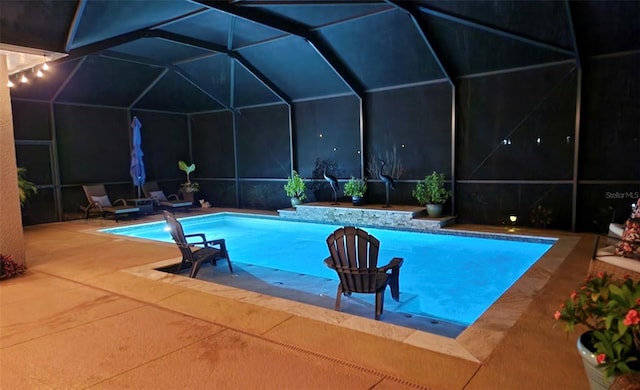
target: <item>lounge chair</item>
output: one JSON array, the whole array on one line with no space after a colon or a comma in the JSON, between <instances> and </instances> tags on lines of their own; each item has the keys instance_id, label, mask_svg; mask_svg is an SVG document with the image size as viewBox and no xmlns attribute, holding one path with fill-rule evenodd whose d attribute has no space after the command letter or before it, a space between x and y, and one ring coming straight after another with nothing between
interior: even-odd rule
<instances>
[{"instance_id":1,"label":"lounge chair","mask_svg":"<svg viewBox=\"0 0 640 390\"><path fill-rule=\"evenodd\" d=\"M113 214L115 220L118 221L118 217L125 214L129 215L133 214L137 215L140 211L139 207L128 205L124 199L118 199L114 202L111 201L103 184L96 184L92 185L83 185L83 189L89 203L87 206L83 206L79 207L84 211L84 219L88 219L90 212L98 212L103 218L108 214Z\"/></svg>"},{"instance_id":2,"label":"lounge chair","mask_svg":"<svg viewBox=\"0 0 640 390\"><path fill-rule=\"evenodd\" d=\"M166 196L164 192L161 190L156 181L148 181L142 186L145 197L153 199L156 207L168 209L173 209L184 208L187 212L189 207L193 205L192 201L183 200L179 199L178 195L172 194Z\"/></svg>"},{"instance_id":3,"label":"lounge chair","mask_svg":"<svg viewBox=\"0 0 640 390\"><path fill-rule=\"evenodd\" d=\"M183 268L191 267L190 277L195 278L203 262L209 261L215 266L218 259L226 259L230 272L234 273L231 264L224 239L208 240L204 233L190 234L185 235L181 224L171 212L164 210L163 214L169 228L172 237L179 249L183 258L175 273L180 273ZM198 240L188 241L194 238L200 238Z\"/></svg>"},{"instance_id":4,"label":"lounge chair","mask_svg":"<svg viewBox=\"0 0 640 390\"><path fill-rule=\"evenodd\" d=\"M336 230L325 239L331 256L324 260L325 264L337 272L340 280L337 291L335 306L335 310L340 310L341 298L342 294L349 295L353 293L376 293L375 319L378 320L383 312L385 286L390 285L392 297L395 301L399 301L399 270L403 263L403 258L393 258L388 265L377 267L378 254L380 243L376 238L363 230L352 226L347 226Z\"/></svg>"},{"instance_id":5,"label":"lounge chair","mask_svg":"<svg viewBox=\"0 0 640 390\"><path fill-rule=\"evenodd\" d=\"M627 257L616 254L616 245L611 243L611 236L604 236L605 240L600 240L601 236L597 236L594 246L593 252L587 274L588 277L595 277L601 272L610 274L616 279L623 279L629 277L635 280L640 280L640 259L631 256ZM604 246L600 243L605 242Z\"/></svg>"}]
</instances>

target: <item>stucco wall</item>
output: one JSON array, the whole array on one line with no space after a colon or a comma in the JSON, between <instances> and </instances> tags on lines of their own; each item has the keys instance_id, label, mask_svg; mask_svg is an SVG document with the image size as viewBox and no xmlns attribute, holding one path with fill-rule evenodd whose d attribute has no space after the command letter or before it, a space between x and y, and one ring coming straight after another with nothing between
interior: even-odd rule
<instances>
[{"instance_id":1,"label":"stucco wall","mask_svg":"<svg viewBox=\"0 0 640 390\"><path fill-rule=\"evenodd\" d=\"M0 54L0 253L4 255L12 255L15 262L19 264L26 264L25 249L17 180L17 168L12 114L9 88L7 87L8 73L6 56Z\"/></svg>"}]
</instances>

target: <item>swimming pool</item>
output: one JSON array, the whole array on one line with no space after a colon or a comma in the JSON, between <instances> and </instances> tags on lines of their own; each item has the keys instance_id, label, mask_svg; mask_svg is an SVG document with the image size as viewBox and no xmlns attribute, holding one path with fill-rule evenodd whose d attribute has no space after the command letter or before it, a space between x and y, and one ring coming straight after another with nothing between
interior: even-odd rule
<instances>
[{"instance_id":1,"label":"swimming pool","mask_svg":"<svg viewBox=\"0 0 640 390\"><path fill-rule=\"evenodd\" d=\"M386 264L392 257L404 257L400 275L401 304L394 310L435 318L467 327L475 321L553 245L555 238L523 238L516 240L513 236L454 234L411 232L374 228L364 228L381 241L379 264ZM219 213L209 215L179 218L186 233L204 232L210 239L221 237L225 238L232 262L250 264L331 279L338 280L336 273L324 265L323 261L328 255L325 238L339 226L326 224L285 221L277 217L263 216L251 216L235 213ZM172 243L170 235L165 229L166 224L162 221L123 227L104 229L100 232Z\"/></svg>"}]
</instances>

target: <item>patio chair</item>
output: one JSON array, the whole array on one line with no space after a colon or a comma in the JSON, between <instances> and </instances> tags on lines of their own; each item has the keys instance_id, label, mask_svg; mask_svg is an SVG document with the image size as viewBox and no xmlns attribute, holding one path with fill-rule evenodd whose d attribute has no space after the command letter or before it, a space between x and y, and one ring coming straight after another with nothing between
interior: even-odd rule
<instances>
[{"instance_id":1,"label":"patio chair","mask_svg":"<svg viewBox=\"0 0 640 390\"><path fill-rule=\"evenodd\" d=\"M190 234L185 235L183 229L182 225L171 212L164 210L163 214L169 228L172 237L179 249L183 258L177 269L176 273L180 273L182 269L191 266L190 277L195 278L203 262L209 261L215 266L218 259L226 259L230 272L233 273L232 267L224 239L207 240L206 236L202 233ZM199 238L199 240L188 242L194 238Z\"/></svg>"},{"instance_id":2,"label":"patio chair","mask_svg":"<svg viewBox=\"0 0 640 390\"><path fill-rule=\"evenodd\" d=\"M89 203L87 206L80 206L81 210L83 210L85 219L88 219L90 212L98 212L103 218L108 214L113 214L115 220L118 221L118 217L125 214L130 215L132 214L137 215L140 211L139 207L128 205L124 199L118 199L114 202L111 201L103 184L95 184L91 185L83 185L83 189Z\"/></svg>"},{"instance_id":3,"label":"patio chair","mask_svg":"<svg viewBox=\"0 0 640 390\"><path fill-rule=\"evenodd\" d=\"M616 279L623 279L629 277L635 280L640 280L640 259L632 255L628 257L623 256L616 253L617 244L611 244L611 236L602 236L598 235L596 238L587 274L588 277L595 277L601 272L610 274ZM601 237L607 240L600 240Z\"/></svg>"},{"instance_id":4,"label":"patio chair","mask_svg":"<svg viewBox=\"0 0 640 390\"><path fill-rule=\"evenodd\" d=\"M142 187L145 197L153 199L156 207L168 209L176 209L183 208L187 211L189 211L189 207L193 205L193 202L179 199L177 194L164 195L166 194L161 190L156 181L149 181L144 183Z\"/></svg>"},{"instance_id":5,"label":"patio chair","mask_svg":"<svg viewBox=\"0 0 640 390\"><path fill-rule=\"evenodd\" d=\"M402 258L395 257L386 265L381 267L377 265L380 242L373 236L361 229L349 226L335 230L326 240L330 254L324 261L326 265L336 271L340 280L338 285L335 306L335 310L340 310L341 298L342 294L347 295L354 293L376 293L375 318L377 321L383 313L384 297L386 286L390 286L392 298L399 302L399 272L403 262Z\"/></svg>"}]
</instances>

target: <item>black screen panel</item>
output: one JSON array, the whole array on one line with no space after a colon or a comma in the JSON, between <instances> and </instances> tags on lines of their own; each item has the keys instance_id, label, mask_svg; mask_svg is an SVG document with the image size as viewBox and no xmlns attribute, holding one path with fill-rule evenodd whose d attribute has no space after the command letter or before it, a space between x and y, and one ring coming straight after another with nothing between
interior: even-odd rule
<instances>
[{"instance_id":1,"label":"black screen panel","mask_svg":"<svg viewBox=\"0 0 640 390\"><path fill-rule=\"evenodd\" d=\"M589 231L607 234L608 228L610 222L624 223L631 213L631 205L636 202L640 197L640 184L613 184L582 184L578 186L577 197L577 205L578 209L576 225L578 231Z\"/></svg>"},{"instance_id":2,"label":"black screen panel","mask_svg":"<svg viewBox=\"0 0 640 390\"><path fill-rule=\"evenodd\" d=\"M457 178L464 180L511 179L516 180L571 179L573 175L573 163L576 105L576 71L572 64L465 79L459 85L457 132Z\"/></svg>"},{"instance_id":3,"label":"black screen panel","mask_svg":"<svg viewBox=\"0 0 640 390\"><path fill-rule=\"evenodd\" d=\"M237 130L238 178L270 178L285 177L290 174L291 165L290 150L290 129L288 108L284 105L240 110L237 119Z\"/></svg>"},{"instance_id":4,"label":"black screen panel","mask_svg":"<svg viewBox=\"0 0 640 390\"><path fill-rule=\"evenodd\" d=\"M420 179L434 171L442 172L449 177L451 168L451 88L447 83L439 83L409 88L395 89L371 94L367 102L367 116L365 140L367 147L367 166L371 166L372 160L383 159L389 165L395 160L398 166L403 167L394 175L394 179Z\"/></svg>"},{"instance_id":5,"label":"black screen panel","mask_svg":"<svg viewBox=\"0 0 640 390\"><path fill-rule=\"evenodd\" d=\"M13 121L15 136L15 140L51 140L51 124L49 110L49 104L43 102L17 101L13 100L12 105Z\"/></svg>"},{"instance_id":6,"label":"black screen panel","mask_svg":"<svg viewBox=\"0 0 640 390\"><path fill-rule=\"evenodd\" d=\"M638 77L640 66L640 53L592 60L587 65L589 71L584 78L583 112L581 124L581 136L580 173L581 179L636 180L640 179L640 81Z\"/></svg>"},{"instance_id":7,"label":"black screen panel","mask_svg":"<svg viewBox=\"0 0 640 390\"><path fill-rule=\"evenodd\" d=\"M191 132L194 161L198 161L198 176L208 178L235 178L235 158L233 124L232 112L225 111L207 114L198 115L192 116L192 127Z\"/></svg>"},{"instance_id":8,"label":"black screen panel","mask_svg":"<svg viewBox=\"0 0 640 390\"><path fill-rule=\"evenodd\" d=\"M61 184L76 184L99 183L130 180L129 172L130 162L130 128L128 110L122 109L104 108L56 104L54 105L60 173Z\"/></svg>"},{"instance_id":9,"label":"black screen panel","mask_svg":"<svg viewBox=\"0 0 640 390\"><path fill-rule=\"evenodd\" d=\"M21 210L22 214L22 221L23 225L30 225L53 222L57 221L54 192L52 188L40 188L36 194L29 198L22 208Z\"/></svg>"},{"instance_id":10,"label":"black screen panel","mask_svg":"<svg viewBox=\"0 0 640 390\"><path fill-rule=\"evenodd\" d=\"M295 146L297 161L297 170L303 177L308 178L322 179L325 166L332 165L327 171L338 178L360 177L360 154L362 153L360 143L360 107L358 99L351 96L297 103L294 107L295 111Z\"/></svg>"},{"instance_id":11,"label":"black screen panel","mask_svg":"<svg viewBox=\"0 0 640 390\"><path fill-rule=\"evenodd\" d=\"M52 185L53 181L51 159L51 143L35 144L22 144L18 143L16 146L16 157L18 166L26 169L24 176L27 180L32 182L37 185Z\"/></svg>"},{"instance_id":12,"label":"black screen panel","mask_svg":"<svg viewBox=\"0 0 640 390\"><path fill-rule=\"evenodd\" d=\"M522 226L541 228L563 229L567 230L571 228L571 196L572 188L570 184L559 184L555 185L543 184L457 184L456 189L456 206L457 222L466 223L477 223L489 225L503 225L507 228ZM509 218L512 214L517 216L517 221L512 224Z\"/></svg>"}]
</instances>

